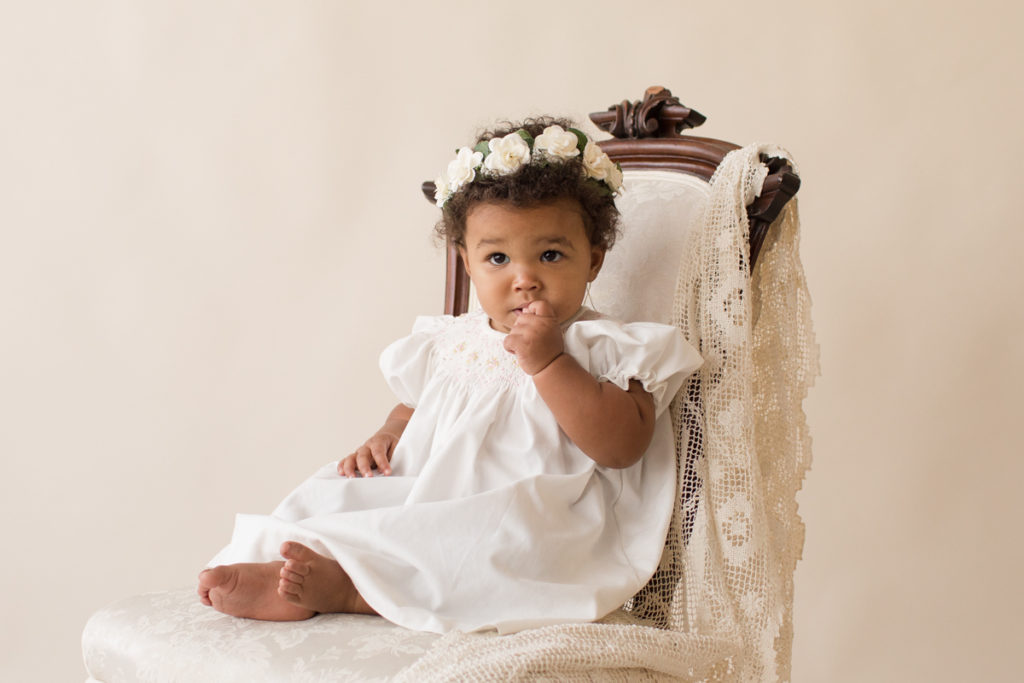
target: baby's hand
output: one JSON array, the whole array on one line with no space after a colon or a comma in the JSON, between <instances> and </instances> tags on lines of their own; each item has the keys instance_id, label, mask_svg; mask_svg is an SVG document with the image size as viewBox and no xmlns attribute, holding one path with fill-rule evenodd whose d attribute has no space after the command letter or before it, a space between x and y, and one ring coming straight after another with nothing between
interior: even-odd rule
<instances>
[{"instance_id":1,"label":"baby's hand","mask_svg":"<svg viewBox=\"0 0 1024 683\"><path fill-rule=\"evenodd\" d=\"M398 436L381 431L375 434L354 452L339 461L337 470L340 475L350 478L355 477L357 471L364 477L372 477L374 468L383 475L391 475L391 470L389 462L390 456L399 440Z\"/></svg>"},{"instance_id":2,"label":"baby's hand","mask_svg":"<svg viewBox=\"0 0 1024 683\"><path fill-rule=\"evenodd\" d=\"M554 311L546 301L535 301L528 305L519 316L504 341L504 348L515 355L520 366L530 377L541 371L564 351L563 335Z\"/></svg>"}]
</instances>

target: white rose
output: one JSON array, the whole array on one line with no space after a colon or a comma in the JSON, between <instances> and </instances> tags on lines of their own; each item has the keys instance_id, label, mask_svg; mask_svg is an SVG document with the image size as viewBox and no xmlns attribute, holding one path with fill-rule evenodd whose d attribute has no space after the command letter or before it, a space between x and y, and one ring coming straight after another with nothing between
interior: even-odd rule
<instances>
[{"instance_id":1,"label":"white rose","mask_svg":"<svg viewBox=\"0 0 1024 683\"><path fill-rule=\"evenodd\" d=\"M434 195L436 204L440 207L444 205L444 204L452 194L446 175L442 175L435 180L435 191Z\"/></svg>"},{"instance_id":2,"label":"white rose","mask_svg":"<svg viewBox=\"0 0 1024 683\"><path fill-rule=\"evenodd\" d=\"M622 187L622 172L618 167L596 143L589 140L584 150L584 167L587 177L602 181L615 193Z\"/></svg>"},{"instance_id":3,"label":"white rose","mask_svg":"<svg viewBox=\"0 0 1024 683\"><path fill-rule=\"evenodd\" d=\"M544 129L543 133L536 138L534 144L534 150L545 150L548 155L559 158L566 159L575 157L579 155L577 134L564 130L561 126L553 125Z\"/></svg>"},{"instance_id":4,"label":"white rose","mask_svg":"<svg viewBox=\"0 0 1024 683\"><path fill-rule=\"evenodd\" d=\"M613 193L618 193L622 186L623 180L622 170L613 162L609 158L608 162L607 177L605 181L611 189Z\"/></svg>"},{"instance_id":5,"label":"white rose","mask_svg":"<svg viewBox=\"0 0 1024 683\"><path fill-rule=\"evenodd\" d=\"M608 167L610 164L610 160L597 144L589 140L584 150L583 164L588 177L598 180L605 180L608 175Z\"/></svg>"},{"instance_id":6,"label":"white rose","mask_svg":"<svg viewBox=\"0 0 1024 683\"><path fill-rule=\"evenodd\" d=\"M490 151L483 164L485 169L496 174L507 174L517 171L524 163L529 163L530 155L530 148L526 141L517 133L511 133L501 138L491 139L488 144Z\"/></svg>"},{"instance_id":7,"label":"white rose","mask_svg":"<svg viewBox=\"0 0 1024 683\"><path fill-rule=\"evenodd\" d=\"M450 192L458 191L465 184L471 182L475 179L476 169L480 164L483 158L482 153L474 151L467 147L463 147L458 150L456 159L452 160L447 167L447 181Z\"/></svg>"}]
</instances>

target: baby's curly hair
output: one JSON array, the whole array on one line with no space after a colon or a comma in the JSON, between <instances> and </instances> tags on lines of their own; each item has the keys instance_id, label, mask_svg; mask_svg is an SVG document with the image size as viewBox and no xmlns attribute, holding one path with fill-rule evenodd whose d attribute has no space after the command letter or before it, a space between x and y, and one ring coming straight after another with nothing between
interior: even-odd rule
<instances>
[{"instance_id":1,"label":"baby's curly hair","mask_svg":"<svg viewBox=\"0 0 1024 683\"><path fill-rule=\"evenodd\" d=\"M506 204L516 207L527 207L556 201L560 199L576 199L581 207L586 233L591 245L610 250L617 236L619 214L611 194L600 184L585 177L581 155L576 157L548 164L525 164L513 173L505 175L492 175L478 174L475 180L454 193L444 204L441 218L435 226L435 233L441 240L448 240L461 247L465 246L466 219L471 209L478 204L488 202ZM477 142L499 138L522 128L536 139L548 126L558 125L565 129L575 126L569 119L549 117L537 117L518 122L504 122L497 127L483 132L477 137Z\"/></svg>"}]
</instances>

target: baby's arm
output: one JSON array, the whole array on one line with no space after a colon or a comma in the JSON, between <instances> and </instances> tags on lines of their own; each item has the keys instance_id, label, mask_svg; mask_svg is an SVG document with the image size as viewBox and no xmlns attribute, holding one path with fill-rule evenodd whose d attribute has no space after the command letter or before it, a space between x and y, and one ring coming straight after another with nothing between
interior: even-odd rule
<instances>
[{"instance_id":1,"label":"baby's arm","mask_svg":"<svg viewBox=\"0 0 1024 683\"><path fill-rule=\"evenodd\" d=\"M390 475L391 471L389 463L392 453L413 413L413 409L403 404L398 404L390 413L383 426L361 446L356 451L339 461L337 469L340 475L351 478L356 476L357 470L363 477L372 477L374 468L385 475Z\"/></svg>"},{"instance_id":2,"label":"baby's arm","mask_svg":"<svg viewBox=\"0 0 1024 683\"><path fill-rule=\"evenodd\" d=\"M628 392L609 382L598 381L573 358L564 352L562 334L552 310L545 302L537 302L525 313L520 316L505 342L506 348L517 355L520 365L532 377L538 392L554 415L561 428L582 451L600 465L617 468L629 467L641 458L652 438L655 418L653 397L637 381L631 381Z\"/></svg>"}]
</instances>

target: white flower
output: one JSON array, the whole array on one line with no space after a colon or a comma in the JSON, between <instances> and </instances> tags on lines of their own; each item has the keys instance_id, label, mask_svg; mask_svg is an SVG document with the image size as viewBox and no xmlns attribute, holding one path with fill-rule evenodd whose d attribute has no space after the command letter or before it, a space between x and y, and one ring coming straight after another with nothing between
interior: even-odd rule
<instances>
[{"instance_id":1,"label":"white flower","mask_svg":"<svg viewBox=\"0 0 1024 683\"><path fill-rule=\"evenodd\" d=\"M435 191L434 195L436 204L440 207L443 206L452 193L447 178L447 174L443 174L435 180Z\"/></svg>"},{"instance_id":2,"label":"white flower","mask_svg":"<svg viewBox=\"0 0 1024 683\"><path fill-rule=\"evenodd\" d=\"M508 175L531 163L531 144L524 138L525 132L521 130L488 141L486 154L468 147L460 148L444 173L435 180L434 198L438 207L443 207L449 199L466 185L475 181L478 172L496 175ZM574 129L566 130L556 124L548 127L531 143L541 163L569 160L580 156L579 143L582 134ZM601 149L596 143L588 140L583 151L582 158L585 177L602 182L616 196L622 185L622 171Z\"/></svg>"},{"instance_id":3,"label":"white flower","mask_svg":"<svg viewBox=\"0 0 1024 683\"><path fill-rule=\"evenodd\" d=\"M613 193L618 191L622 182L622 175L620 170L603 151L597 144L589 140L584 150L583 163L587 177L605 182Z\"/></svg>"},{"instance_id":4,"label":"white flower","mask_svg":"<svg viewBox=\"0 0 1024 683\"><path fill-rule=\"evenodd\" d=\"M514 132L500 138L491 139L488 144L490 151L483 164L484 168L490 172L502 175L512 173L519 169L524 164L529 163L531 153L529 145L518 133Z\"/></svg>"},{"instance_id":5,"label":"white flower","mask_svg":"<svg viewBox=\"0 0 1024 683\"><path fill-rule=\"evenodd\" d=\"M458 150L456 159L452 160L447 167L447 184L451 194L456 192L464 185L474 180L476 175L476 169L480 166L483 156L481 152L475 152L467 147L463 147Z\"/></svg>"},{"instance_id":6,"label":"white flower","mask_svg":"<svg viewBox=\"0 0 1024 683\"><path fill-rule=\"evenodd\" d=\"M607 176L605 182L614 194L618 193L622 187L623 179L622 172L618 165L613 162L609 159L609 166L607 170Z\"/></svg>"},{"instance_id":7,"label":"white flower","mask_svg":"<svg viewBox=\"0 0 1024 683\"><path fill-rule=\"evenodd\" d=\"M567 131L557 125L553 125L544 129L543 133L534 140L534 151L544 150L550 156L563 159L573 158L579 155L578 144L579 140L574 132Z\"/></svg>"},{"instance_id":8,"label":"white flower","mask_svg":"<svg viewBox=\"0 0 1024 683\"><path fill-rule=\"evenodd\" d=\"M608 173L608 167L610 164L610 160L597 144L589 140L585 147L584 152L583 164L588 177L598 180L606 180Z\"/></svg>"}]
</instances>

